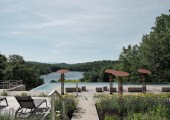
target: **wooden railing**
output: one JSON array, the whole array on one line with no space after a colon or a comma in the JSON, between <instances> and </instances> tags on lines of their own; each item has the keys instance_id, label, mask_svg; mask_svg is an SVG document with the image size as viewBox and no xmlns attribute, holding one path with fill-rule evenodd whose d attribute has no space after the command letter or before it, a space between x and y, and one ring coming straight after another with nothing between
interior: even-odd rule
<instances>
[{"instance_id":1,"label":"wooden railing","mask_svg":"<svg viewBox=\"0 0 170 120\"><path fill-rule=\"evenodd\" d=\"M10 89L16 87L20 85L22 85L22 80L0 80L0 89Z\"/></svg>"},{"instance_id":2,"label":"wooden railing","mask_svg":"<svg viewBox=\"0 0 170 120\"><path fill-rule=\"evenodd\" d=\"M55 90L51 91L48 95L50 98L51 96L51 116L52 120L55 120L56 118L55 104L55 98L58 97L60 97L58 98L62 100L62 107L61 116L63 120L66 120L67 116L66 117L65 105L65 101L63 97L56 91L58 90Z\"/></svg>"}]
</instances>

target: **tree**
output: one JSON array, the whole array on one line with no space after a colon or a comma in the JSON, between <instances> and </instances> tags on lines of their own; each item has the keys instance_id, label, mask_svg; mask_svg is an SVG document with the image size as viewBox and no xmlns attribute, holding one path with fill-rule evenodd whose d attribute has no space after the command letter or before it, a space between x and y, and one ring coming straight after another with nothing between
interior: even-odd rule
<instances>
[{"instance_id":1,"label":"tree","mask_svg":"<svg viewBox=\"0 0 170 120\"><path fill-rule=\"evenodd\" d=\"M141 65L140 60L139 51L139 47L138 45L134 45L134 46L129 45L128 48L123 47L123 51L121 53L119 57L120 63L120 70L123 71L130 73L129 79L124 79L129 82L131 81L132 83L132 81L135 82L139 82L140 79L137 79L140 77L138 77L139 75L137 71L137 69L139 69Z\"/></svg>"},{"instance_id":2,"label":"tree","mask_svg":"<svg viewBox=\"0 0 170 120\"><path fill-rule=\"evenodd\" d=\"M22 56L18 55L14 54L16 55L10 55L8 59L9 63L17 64L16 63L24 64L25 62Z\"/></svg>"},{"instance_id":3,"label":"tree","mask_svg":"<svg viewBox=\"0 0 170 120\"><path fill-rule=\"evenodd\" d=\"M168 81L170 82L170 43L170 15L168 14L169 15L162 14L162 15L156 18L155 26L153 27L151 32L149 33L151 34L145 35L143 36L142 41L140 45L140 49L143 63L148 66L148 68L152 71L152 75L150 79L161 82L164 81Z\"/></svg>"},{"instance_id":4,"label":"tree","mask_svg":"<svg viewBox=\"0 0 170 120\"><path fill-rule=\"evenodd\" d=\"M5 76L4 73L6 66L7 59L6 58L4 55L0 54L0 80L3 80L4 76Z\"/></svg>"}]
</instances>

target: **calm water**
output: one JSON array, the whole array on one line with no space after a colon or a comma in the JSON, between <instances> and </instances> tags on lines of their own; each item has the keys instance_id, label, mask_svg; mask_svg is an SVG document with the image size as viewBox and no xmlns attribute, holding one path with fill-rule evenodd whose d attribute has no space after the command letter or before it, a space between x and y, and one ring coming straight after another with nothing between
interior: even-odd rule
<instances>
[{"instance_id":1,"label":"calm water","mask_svg":"<svg viewBox=\"0 0 170 120\"><path fill-rule=\"evenodd\" d=\"M32 90L33 91L49 92L52 92L50 91L57 89L55 88L61 87L61 83L47 83L45 84L40 86ZM109 86L109 82L97 82L93 83L91 82L87 83L85 82L81 82L83 83L78 83L78 85L79 87L84 86L88 86L86 87L91 86L95 86L93 87L102 86ZM65 83L64 86L67 87L76 87L76 83ZM117 85L116 81L115 83L114 81L113 85Z\"/></svg>"},{"instance_id":2,"label":"calm water","mask_svg":"<svg viewBox=\"0 0 170 120\"><path fill-rule=\"evenodd\" d=\"M65 74L65 79L68 80L78 80L82 78L83 78L83 73L85 72L74 71L72 71ZM43 78L45 83L48 83L52 80L58 80L60 78L60 74L59 74L55 72L51 73L47 75L42 75L41 78Z\"/></svg>"}]
</instances>

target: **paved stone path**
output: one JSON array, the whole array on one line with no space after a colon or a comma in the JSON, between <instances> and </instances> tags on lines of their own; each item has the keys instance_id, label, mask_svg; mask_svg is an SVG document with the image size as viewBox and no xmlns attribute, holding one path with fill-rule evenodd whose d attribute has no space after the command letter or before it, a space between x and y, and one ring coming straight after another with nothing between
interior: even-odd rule
<instances>
[{"instance_id":1,"label":"paved stone path","mask_svg":"<svg viewBox=\"0 0 170 120\"><path fill-rule=\"evenodd\" d=\"M93 100L93 95L91 94L88 93L90 92L86 92L82 95L79 95L78 98L79 100L77 112L76 110L73 115L72 120L99 120L95 105L95 102Z\"/></svg>"}]
</instances>

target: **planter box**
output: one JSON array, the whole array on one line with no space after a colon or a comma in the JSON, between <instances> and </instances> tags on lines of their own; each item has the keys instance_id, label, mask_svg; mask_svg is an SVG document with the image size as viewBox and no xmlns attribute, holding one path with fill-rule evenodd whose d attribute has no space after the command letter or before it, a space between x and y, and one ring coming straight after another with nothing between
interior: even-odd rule
<instances>
[{"instance_id":1,"label":"planter box","mask_svg":"<svg viewBox=\"0 0 170 120\"><path fill-rule=\"evenodd\" d=\"M128 90L128 92L142 92L142 90L143 92L142 87L129 87Z\"/></svg>"},{"instance_id":2,"label":"planter box","mask_svg":"<svg viewBox=\"0 0 170 120\"><path fill-rule=\"evenodd\" d=\"M108 90L107 86L104 86L103 89L103 91L108 91Z\"/></svg>"},{"instance_id":3,"label":"planter box","mask_svg":"<svg viewBox=\"0 0 170 120\"><path fill-rule=\"evenodd\" d=\"M96 92L103 92L102 87L96 87Z\"/></svg>"},{"instance_id":4,"label":"planter box","mask_svg":"<svg viewBox=\"0 0 170 120\"><path fill-rule=\"evenodd\" d=\"M112 87L113 88L110 88L111 93L112 92L116 92L117 91L116 88Z\"/></svg>"},{"instance_id":5,"label":"planter box","mask_svg":"<svg viewBox=\"0 0 170 120\"><path fill-rule=\"evenodd\" d=\"M65 91L68 92L76 92L76 88L73 88L69 87L71 88L65 88ZM78 90L78 92L81 92L82 91L79 87Z\"/></svg>"},{"instance_id":6,"label":"planter box","mask_svg":"<svg viewBox=\"0 0 170 120\"><path fill-rule=\"evenodd\" d=\"M170 92L170 87L162 87L162 92Z\"/></svg>"},{"instance_id":7,"label":"planter box","mask_svg":"<svg viewBox=\"0 0 170 120\"><path fill-rule=\"evenodd\" d=\"M86 91L86 86L82 86L82 91Z\"/></svg>"}]
</instances>

